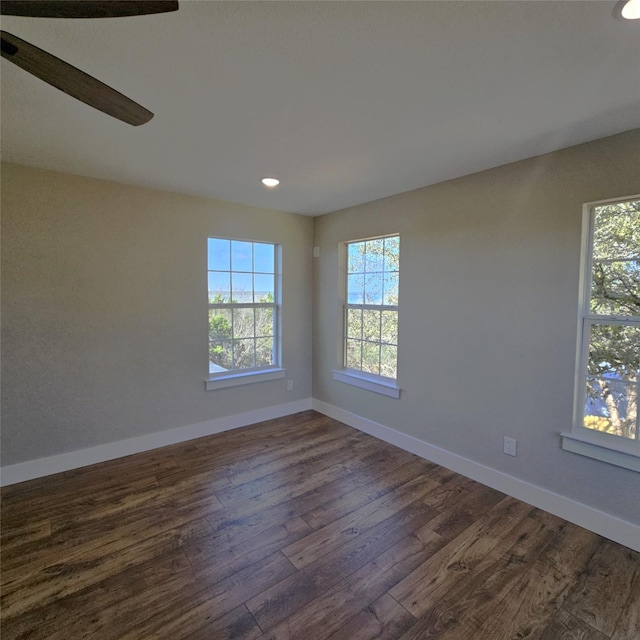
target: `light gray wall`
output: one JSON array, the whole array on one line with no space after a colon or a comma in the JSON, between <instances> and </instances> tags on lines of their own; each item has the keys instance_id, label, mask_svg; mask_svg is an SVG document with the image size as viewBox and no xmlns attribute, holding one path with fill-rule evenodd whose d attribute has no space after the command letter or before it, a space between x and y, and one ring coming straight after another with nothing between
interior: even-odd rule
<instances>
[{"instance_id":1,"label":"light gray wall","mask_svg":"<svg viewBox=\"0 0 640 640\"><path fill-rule=\"evenodd\" d=\"M314 324L313 396L319 399L622 518L639 524L638 474L560 450L558 433L570 429L576 338L581 212L583 202L640 193L640 131L634 131L313 219L7 164L2 165L2 460L3 466L312 396L310 326ZM206 240L209 234L282 243L284 258L284 363L296 390L287 394L283 380L210 392L202 384L207 371ZM401 233L400 336L399 381L404 393L398 401L332 381L340 340L337 258L338 242L394 232ZM519 454L515 460L501 453L503 434L518 438ZM315 260L313 307L311 250L313 229L322 256Z\"/></svg>"},{"instance_id":2,"label":"light gray wall","mask_svg":"<svg viewBox=\"0 0 640 640\"><path fill-rule=\"evenodd\" d=\"M2 460L3 466L310 397L311 393L312 219L305 217L23 167L2 164ZM208 370L206 239L209 234L281 243L283 254L283 353L287 376L295 381L295 391L286 393L284 379L206 393L203 382Z\"/></svg>"},{"instance_id":3,"label":"light gray wall","mask_svg":"<svg viewBox=\"0 0 640 640\"><path fill-rule=\"evenodd\" d=\"M516 477L627 520L640 524L639 480L636 473L561 450L559 433L571 429L576 343L582 207L585 202L640 193L640 131L637 130L316 218L314 244L321 248L321 257L315 260L314 397ZM399 314L399 383L403 394L398 401L334 381L330 371L338 367L341 315L338 298L338 242L397 232L401 235ZM511 458L501 453L504 434L518 439L518 458Z\"/></svg>"}]
</instances>

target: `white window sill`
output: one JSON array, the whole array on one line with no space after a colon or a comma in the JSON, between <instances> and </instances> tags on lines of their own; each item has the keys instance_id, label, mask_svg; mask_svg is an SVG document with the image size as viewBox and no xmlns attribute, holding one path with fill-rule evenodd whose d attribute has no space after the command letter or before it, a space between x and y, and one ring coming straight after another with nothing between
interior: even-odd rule
<instances>
[{"instance_id":1,"label":"white window sill","mask_svg":"<svg viewBox=\"0 0 640 640\"><path fill-rule=\"evenodd\" d=\"M383 395L397 399L400 397L400 389L394 380L389 379L348 370L335 370L332 372L334 380Z\"/></svg>"},{"instance_id":2,"label":"white window sill","mask_svg":"<svg viewBox=\"0 0 640 640\"><path fill-rule=\"evenodd\" d=\"M606 462L617 466L636 471L640 471L640 449L636 441L629 441L610 435L595 432L586 434L566 433L561 433L562 446L564 450Z\"/></svg>"},{"instance_id":3,"label":"white window sill","mask_svg":"<svg viewBox=\"0 0 640 640\"><path fill-rule=\"evenodd\" d=\"M205 380L205 387L207 391L220 389L285 378L286 370L281 368L275 368L259 371L237 372L224 375L219 375Z\"/></svg>"}]
</instances>

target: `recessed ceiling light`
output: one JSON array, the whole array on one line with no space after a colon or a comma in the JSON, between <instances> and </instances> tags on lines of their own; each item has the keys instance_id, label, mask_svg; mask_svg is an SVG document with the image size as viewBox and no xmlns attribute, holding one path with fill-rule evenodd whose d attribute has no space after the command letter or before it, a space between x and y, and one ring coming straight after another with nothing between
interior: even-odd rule
<instances>
[{"instance_id":1,"label":"recessed ceiling light","mask_svg":"<svg viewBox=\"0 0 640 640\"><path fill-rule=\"evenodd\" d=\"M274 188L280 184L279 180L274 178L266 177L267 178L263 178L261 182L266 186L270 188Z\"/></svg>"},{"instance_id":2,"label":"recessed ceiling light","mask_svg":"<svg viewBox=\"0 0 640 640\"><path fill-rule=\"evenodd\" d=\"M628 0L621 10L621 14L625 19L632 20L640 18L640 0Z\"/></svg>"}]
</instances>

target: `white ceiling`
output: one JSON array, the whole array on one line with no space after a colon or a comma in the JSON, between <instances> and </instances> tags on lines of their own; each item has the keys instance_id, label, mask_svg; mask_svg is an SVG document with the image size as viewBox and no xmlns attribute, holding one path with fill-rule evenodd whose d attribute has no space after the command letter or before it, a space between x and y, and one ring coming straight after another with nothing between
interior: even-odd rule
<instances>
[{"instance_id":1,"label":"white ceiling","mask_svg":"<svg viewBox=\"0 0 640 640\"><path fill-rule=\"evenodd\" d=\"M640 126L640 23L613 19L615 2L571 1L451 2L215 2L182 0L178 12L154 16L93 20L2 18L2 28L87 71L155 112L155 118L137 129L83 105L7 62L2 60L2 160L308 215L328 212ZM264 175L281 178L281 187L268 191L259 182Z\"/></svg>"}]
</instances>

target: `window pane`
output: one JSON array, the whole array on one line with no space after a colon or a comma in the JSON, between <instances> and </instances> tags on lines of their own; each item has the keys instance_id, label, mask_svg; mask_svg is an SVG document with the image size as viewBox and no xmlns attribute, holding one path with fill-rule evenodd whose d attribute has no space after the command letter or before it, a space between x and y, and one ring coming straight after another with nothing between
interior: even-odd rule
<instances>
[{"instance_id":1,"label":"window pane","mask_svg":"<svg viewBox=\"0 0 640 640\"><path fill-rule=\"evenodd\" d=\"M392 237L384 238L384 271L399 271L399 236Z\"/></svg>"},{"instance_id":2,"label":"window pane","mask_svg":"<svg viewBox=\"0 0 640 640\"><path fill-rule=\"evenodd\" d=\"M595 377L605 376L630 381L637 381L640 368L640 327L617 325L595 324L591 326L589 344L588 375Z\"/></svg>"},{"instance_id":3,"label":"window pane","mask_svg":"<svg viewBox=\"0 0 640 640\"><path fill-rule=\"evenodd\" d=\"M352 243L348 245L348 273L364 273L364 254L365 242L359 242L357 243Z\"/></svg>"},{"instance_id":4,"label":"window pane","mask_svg":"<svg viewBox=\"0 0 640 640\"><path fill-rule=\"evenodd\" d=\"M211 340L230 340L232 337L232 315L230 310L226 309L209 309L209 331Z\"/></svg>"},{"instance_id":5,"label":"window pane","mask_svg":"<svg viewBox=\"0 0 640 640\"><path fill-rule=\"evenodd\" d=\"M399 276L398 272L389 272L384 274L384 289L383 304L397 306L398 304L398 290Z\"/></svg>"},{"instance_id":6,"label":"window pane","mask_svg":"<svg viewBox=\"0 0 640 640\"><path fill-rule=\"evenodd\" d=\"M228 240L213 238L208 238L208 269L213 270L230 270L230 241Z\"/></svg>"},{"instance_id":7,"label":"window pane","mask_svg":"<svg viewBox=\"0 0 640 640\"><path fill-rule=\"evenodd\" d=\"M384 258L384 239L369 240L365 244L365 271L369 273L376 272L380 272L383 270Z\"/></svg>"},{"instance_id":8,"label":"window pane","mask_svg":"<svg viewBox=\"0 0 640 640\"><path fill-rule=\"evenodd\" d=\"M362 342L355 340L347 340L346 343L345 366L353 369L360 370L361 368Z\"/></svg>"},{"instance_id":9,"label":"window pane","mask_svg":"<svg viewBox=\"0 0 640 640\"><path fill-rule=\"evenodd\" d=\"M380 346L379 344L364 342L362 345L362 371L378 375L380 374L380 369L379 365L380 357Z\"/></svg>"},{"instance_id":10,"label":"window pane","mask_svg":"<svg viewBox=\"0 0 640 640\"><path fill-rule=\"evenodd\" d=\"M376 342L380 342L380 317L381 312L377 310L371 310L365 309L363 312L363 339L366 340Z\"/></svg>"},{"instance_id":11,"label":"window pane","mask_svg":"<svg viewBox=\"0 0 640 640\"><path fill-rule=\"evenodd\" d=\"M208 295L209 303L225 303L230 302L231 297L230 288L230 272L210 272L208 274Z\"/></svg>"},{"instance_id":12,"label":"window pane","mask_svg":"<svg viewBox=\"0 0 640 640\"><path fill-rule=\"evenodd\" d=\"M274 275L254 275L254 293L256 302L273 302L275 298L274 295Z\"/></svg>"},{"instance_id":13,"label":"window pane","mask_svg":"<svg viewBox=\"0 0 640 640\"><path fill-rule=\"evenodd\" d=\"M637 395L638 389L636 384L625 383L610 377L590 378L587 382L587 400L585 406L584 427L590 429L601 431L626 438L634 439L636 436L638 399Z\"/></svg>"},{"instance_id":14,"label":"window pane","mask_svg":"<svg viewBox=\"0 0 640 640\"><path fill-rule=\"evenodd\" d=\"M381 340L382 342L397 345L397 311L382 311L382 325Z\"/></svg>"},{"instance_id":15,"label":"window pane","mask_svg":"<svg viewBox=\"0 0 640 640\"><path fill-rule=\"evenodd\" d=\"M260 338L256 339L256 366L268 366L273 364L273 340L272 336L267 338Z\"/></svg>"},{"instance_id":16,"label":"window pane","mask_svg":"<svg viewBox=\"0 0 640 640\"><path fill-rule=\"evenodd\" d=\"M383 277L381 273L377 274L365 274L365 279L364 292L365 304L375 304L377 305L382 304L383 282Z\"/></svg>"},{"instance_id":17,"label":"window pane","mask_svg":"<svg viewBox=\"0 0 640 640\"><path fill-rule=\"evenodd\" d=\"M209 339L209 373L217 373L227 371L232 368L232 345L231 341L217 341Z\"/></svg>"},{"instance_id":18,"label":"window pane","mask_svg":"<svg viewBox=\"0 0 640 640\"><path fill-rule=\"evenodd\" d=\"M381 345L381 375L386 377L397 378L397 346Z\"/></svg>"},{"instance_id":19,"label":"window pane","mask_svg":"<svg viewBox=\"0 0 640 640\"><path fill-rule=\"evenodd\" d=\"M640 376L640 327L609 325L592 325L590 330L587 381L587 399L585 409L585 426L610 432L628 438L635 437L638 403L637 393ZM596 421L592 418L605 418L610 422Z\"/></svg>"},{"instance_id":20,"label":"window pane","mask_svg":"<svg viewBox=\"0 0 640 640\"><path fill-rule=\"evenodd\" d=\"M234 352L234 369L251 368L255 366L254 339L243 339L239 340L234 340L233 346Z\"/></svg>"},{"instance_id":21,"label":"window pane","mask_svg":"<svg viewBox=\"0 0 640 640\"><path fill-rule=\"evenodd\" d=\"M252 242L232 241L231 244L231 250L232 270L237 271L252 272Z\"/></svg>"},{"instance_id":22,"label":"window pane","mask_svg":"<svg viewBox=\"0 0 640 640\"><path fill-rule=\"evenodd\" d=\"M256 336L262 336L266 337L275 335L274 328L274 323L273 308L255 308L255 326Z\"/></svg>"},{"instance_id":23,"label":"window pane","mask_svg":"<svg viewBox=\"0 0 640 640\"><path fill-rule=\"evenodd\" d=\"M362 274L348 275L347 292L347 300L348 304L364 304L364 277Z\"/></svg>"},{"instance_id":24,"label":"window pane","mask_svg":"<svg viewBox=\"0 0 640 640\"><path fill-rule=\"evenodd\" d=\"M241 308L239 309L233 309L233 338L246 338L255 336L254 317L254 308Z\"/></svg>"},{"instance_id":25,"label":"window pane","mask_svg":"<svg viewBox=\"0 0 640 640\"><path fill-rule=\"evenodd\" d=\"M266 273L275 274L274 249L274 244L254 243L254 272Z\"/></svg>"},{"instance_id":26,"label":"window pane","mask_svg":"<svg viewBox=\"0 0 640 640\"><path fill-rule=\"evenodd\" d=\"M253 283L251 274L237 273L232 273L232 301L236 303L242 303L253 302Z\"/></svg>"},{"instance_id":27,"label":"window pane","mask_svg":"<svg viewBox=\"0 0 640 640\"><path fill-rule=\"evenodd\" d=\"M592 273L591 306L591 311L596 314L629 316L640 315L640 260L607 260L605 261L594 261Z\"/></svg>"},{"instance_id":28,"label":"window pane","mask_svg":"<svg viewBox=\"0 0 640 640\"><path fill-rule=\"evenodd\" d=\"M361 339L362 335L362 309L347 309L347 337L352 338Z\"/></svg>"},{"instance_id":29,"label":"window pane","mask_svg":"<svg viewBox=\"0 0 640 640\"><path fill-rule=\"evenodd\" d=\"M609 259L640 258L640 200L612 204L596 207L594 223L594 259Z\"/></svg>"}]
</instances>

